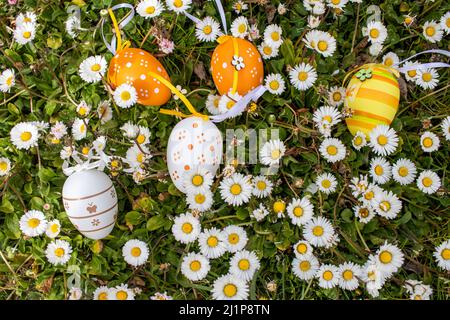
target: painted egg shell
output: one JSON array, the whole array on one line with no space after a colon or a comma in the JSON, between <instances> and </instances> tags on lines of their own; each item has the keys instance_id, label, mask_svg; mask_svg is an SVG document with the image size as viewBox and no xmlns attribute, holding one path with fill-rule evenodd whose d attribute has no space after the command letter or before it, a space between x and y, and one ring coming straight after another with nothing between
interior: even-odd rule
<instances>
[{"instance_id":1,"label":"painted egg shell","mask_svg":"<svg viewBox=\"0 0 450 320\"><path fill-rule=\"evenodd\" d=\"M345 100L346 104L353 112L353 116L346 119L347 126L353 135L360 131L368 135L374 127L381 124L390 125L393 120L398 109L400 94L398 81L394 74L385 68L374 66L367 66L364 70L371 70L371 77L362 81L353 75L347 87Z\"/></svg>"},{"instance_id":2,"label":"painted egg shell","mask_svg":"<svg viewBox=\"0 0 450 320\"><path fill-rule=\"evenodd\" d=\"M113 228L117 217L118 209L118 205L116 192L112 182L108 176L103 172L98 170L85 170L73 174L68 177L64 184L62 194L64 207L70 220L77 230L87 237L95 240L104 238L109 235Z\"/></svg>"},{"instance_id":3,"label":"painted egg shell","mask_svg":"<svg viewBox=\"0 0 450 320\"><path fill-rule=\"evenodd\" d=\"M141 49L133 48L126 48L117 53L111 60L108 72L108 81L113 89L122 84L126 83L134 86L137 92L138 99L138 103L147 106L159 106L164 104L171 98L171 92L167 87L155 78L148 75L148 71L159 74L169 81L171 81L166 71L160 62L151 54Z\"/></svg>"},{"instance_id":4,"label":"painted egg shell","mask_svg":"<svg viewBox=\"0 0 450 320\"><path fill-rule=\"evenodd\" d=\"M221 95L227 94L233 86L234 73L236 70L232 63L234 55L242 57L244 66L241 70L237 71L238 75L237 89L238 93L242 96L263 83L264 73L262 58L257 48L249 41L242 39L233 37L229 37L229 39L217 46L213 53L211 60L211 70L214 82L218 90Z\"/></svg>"},{"instance_id":5,"label":"painted egg shell","mask_svg":"<svg viewBox=\"0 0 450 320\"><path fill-rule=\"evenodd\" d=\"M167 158L169 174L174 184L180 191L185 192L183 185L183 176L198 168L202 168L208 170L214 177L222 159L222 137L221 133L214 123L203 119L199 117L189 117L179 122L173 129L169 138L167 150Z\"/></svg>"}]
</instances>

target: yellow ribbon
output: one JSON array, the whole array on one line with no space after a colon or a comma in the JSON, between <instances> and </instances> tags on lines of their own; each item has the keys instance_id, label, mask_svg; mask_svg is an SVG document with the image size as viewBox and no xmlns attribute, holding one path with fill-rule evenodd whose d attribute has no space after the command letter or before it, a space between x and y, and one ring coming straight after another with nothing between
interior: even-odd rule
<instances>
[{"instance_id":1,"label":"yellow ribbon","mask_svg":"<svg viewBox=\"0 0 450 320\"><path fill-rule=\"evenodd\" d=\"M122 44L120 29L115 16L112 9L110 8L109 7L108 12L111 18L114 28L117 39L116 53L117 53L122 50L127 48L131 45L130 41L126 41Z\"/></svg>"},{"instance_id":2,"label":"yellow ribbon","mask_svg":"<svg viewBox=\"0 0 450 320\"><path fill-rule=\"evenodd\" d=\"M160 109L160 113L168 115L172 115L177 116L184 118L186 118L192 116L196 116L201 118L206 121L209 120L209 117L196 111L195 109L188 99L175 87L166 79L160 75L156 73L149 71L148 74L158 80L170 89L173 94L177 95L180 99L186 106L191 113L191 115L187 115L181 112L173 110L165 109Z\"/></svg>"},{"instance_id":3,"label":"yellow ribbon","mask_svg":"<svg viewBox=\"0 0 450 320\"><path fill-rule=\"evenodd\" d=\"M218 36L217 42L220 44L224 43L229 40L232 40L233 42L233 55L239 56L239 49L238 45L237 40L236 38L228 35L223 35L219 37ZM233 75L233 80L232 89L231 93L233 94L237 92L238 80L238 72L235 68L234 70Z\"/></svg>"}]
</instances>

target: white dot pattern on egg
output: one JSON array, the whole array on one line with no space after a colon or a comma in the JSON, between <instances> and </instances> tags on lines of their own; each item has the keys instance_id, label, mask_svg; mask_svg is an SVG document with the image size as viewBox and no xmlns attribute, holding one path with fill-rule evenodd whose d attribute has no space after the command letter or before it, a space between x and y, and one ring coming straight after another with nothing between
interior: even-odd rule
<instances>
[{"instance_id":1,"label":"white dot pattern on egg","mask_svg":"<svg viewBox=\"0 0 450 320\"><path fill-rule=\"evenodd\" d=\"M206 169L214 176L221 162L222 158L223 142L221 133L214 123L202 119L198 117L189 117L179 122L173 129L169 138L167 150L167 156L168 168L170 176L175 185L180 191L185 192L183 185L183 179L185 174L189 173L199 167Z\"/></svg>"}]
</instances>

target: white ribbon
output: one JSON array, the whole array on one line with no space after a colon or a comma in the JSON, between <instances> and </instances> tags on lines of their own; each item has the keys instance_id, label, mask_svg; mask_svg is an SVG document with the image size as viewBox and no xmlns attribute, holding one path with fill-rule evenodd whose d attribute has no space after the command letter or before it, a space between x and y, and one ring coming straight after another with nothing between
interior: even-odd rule
<instances>
[{"instance_id":1,"label":"white ribbon","mask_svg":"<svg viewBox=\"0 0 450 320\"><path fill-rule=\"evenodd\" d=\"M408 58L401 61L393 66L397 68L399 72L404 73L411 70L415 70L431 68L437 68L442 67L446 68L450 67L450 64L445 63L441 62L433 62L414 65L408 66L398 67L402 64L420 55L428 53L435 53L444 55L448 57L450 57L450 52L446 50L434 49L432 50L427 50L416 54Z\"/></svg>"},{"instance_id":2,"label":"white ribbon","mask_svg":"<svg viewBox=\"0 0 450 320\"><path fill-rule=\"evenodd\" d=\"M219 14L221 19L224 32L226 34L228 33L227 28L227 24L224 10L220 0L215 0L216 5L219 12Z\"/></svg>"},{"instance_id":3,"label":"white ribbon","mask_svg":"<svg viewBox=\"0 0 450 320\"><path fill-rule=\"evenodd\" d=\"M108 162L109 164L110 157L106 155L103 151L97 152L99 154L96 156L88 156L86 161L81 160L78 155L78 154L75 150L71 156L77 163L77 164L71 167L69 163L66 159L62 166L63 173L67 176L69 176L74 173L86 170L97 169L103 171ZM93 162L90 160L97 160Z\"/></svg>"},{"instance_id":4,"label":"white ribbon","mask_svg":"<svg viewBox=\"0 0 450 320\"><path fill-rule=\"evenodd\" d=\"M187 12L184 12L184 15L196 24L200 23L202 21L196 17L192 15Z\"/></svg>"},{"instance_id":5,"label":"white ribbon","mask_svg":"<svg viewBox=\"0 0 450 320\"><path fill-rule=\"evenodd\" d=\"M111 10L114 11L123 8L127 8L131 9L131 12L128 17L123 20L123 21L119 23L119 29L121 29L124 27L133 19L135 12L133 5L126 3L122 3L111 7ZM103 40L107 48L111 53L115 55L116 53L116 35L113 35L112 39L110 44L106 39L104 33L104 26L105 18L103 18L101 22L101 32Z\"/></svg>"}]
</instances>

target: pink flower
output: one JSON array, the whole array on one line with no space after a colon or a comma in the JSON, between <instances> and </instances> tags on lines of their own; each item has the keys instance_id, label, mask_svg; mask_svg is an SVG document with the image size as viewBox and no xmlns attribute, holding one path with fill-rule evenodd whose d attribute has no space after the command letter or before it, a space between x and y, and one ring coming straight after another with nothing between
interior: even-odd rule
<instances>
[{"instance_id":1,"label":"pink flower","mask_svg":"<svg viewBox=\"0 0 450 320\"><path fill-rule=\"evenodd\" d=\"M15 5L17 2L17 0L8 0L8 3L11 5Z\"/></svg>"},{"instance_id":2,"label":"pink flower","mask_svg":"<svg viewBox=\"0 0 450 320\"><path fill-rule=\"evenodd\" d=\"M174 48L174 42L168 39L164 38L159 42L159 49L164 53L169 54L173 52Z\"/></svg>"}]
</instances>

